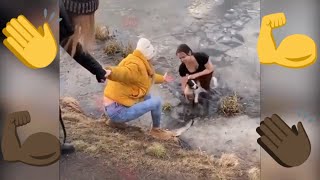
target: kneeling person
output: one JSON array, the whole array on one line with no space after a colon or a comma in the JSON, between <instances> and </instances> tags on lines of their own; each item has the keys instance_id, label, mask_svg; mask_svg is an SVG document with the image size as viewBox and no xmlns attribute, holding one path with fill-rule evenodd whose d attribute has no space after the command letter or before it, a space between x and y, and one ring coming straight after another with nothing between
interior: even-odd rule
<instances>
[{"instance_id":1,"label":"kneeling person","mask_svg":"<svg viewBox=\"0 0 320 180\"><path fill-rule=\"evenodd\" d=\"M163 76L155 73L152 65L150 61L155 55L155 51L150 41L142 37L138 42L135 50L119 63L119 65L115 67L107 67L106 69L108 81L104 91L104 104L106 113L110 119L109 124L114 127L123 128L127 127L125 123L136 119L148 112L151 112L153 127L150 133L153 137L166 140L174 136L172 132L164 130L160 128L161 120L161 114L162 106L160 98L151 96L149 92L153 83L158 84L171 81L171 77L167 76L168 75Z\"/></svg>"},{"instance_id":2,"label":"kneeling person","mask_svg":"<svg viewBox=\"0 0 320 180\"><path fill-rule=\"evenodd\" d=\"M181 76L181 80L182 92L183 90L185 96L189 99L193 99L194 95L192 91L188 91L188 88L186 88L187 83L189 78L190 79L195 80L200 83L200 86L207 91L210 91L210 84L212 79L214 80L215 84L214 83L215 87L217 84L216 79L217 78L213 77L214 69L213 65L209 59L208 55L202 52L198 52L194 53L189 46L185 44L181 44L177 49L176 53L177 57L181 60L181 63L179 67L179 75Z\"/></svg>"}]
</instances>

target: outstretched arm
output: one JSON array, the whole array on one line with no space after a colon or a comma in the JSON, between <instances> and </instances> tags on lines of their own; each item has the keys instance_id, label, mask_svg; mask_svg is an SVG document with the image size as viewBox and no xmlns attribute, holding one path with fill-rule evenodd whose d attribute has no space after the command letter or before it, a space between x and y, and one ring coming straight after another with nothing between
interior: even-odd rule
<instances>
[{"instance_id":1,"label":"outstretched arm","mask_svg":"<svg viewBox=\"0 0 320 180\"><path fill-rule=\"evenodd\" d=\"M106 78L105 77L106 72L105 71L99 63L88 53L84 52L84 51L80 43L78 43L76 47L75 53L73 57L76 62L77 62L91 73L96 76L97 81L100 82L105 82ZM74 27L73 23L66 10L65 11L64 3L60 0L60 18L63 18L60 22L60 45L65 48L66 52L71 56L73 55L72 50L72 43L74 42L69 42L69 44L70 45L66 46L69 40L69 37L73 35L74 31Z\"/></svg>"},{"instance_id":2,"label":"outstretched arm","mask_svg":"<svg viewBox=\"0 0 320 180\"><path fill-rule=\"evenodd\" d=\"M107 79L105 77L106 73L102 66L88 53L84 52L80 43L78 43L76 48L76 52L73 58L82 66L88 70L90 72L95 75L98 82L103 82ZM69 52L68 52L69 54L71 53Z\"/></svg>"}]
</instances>

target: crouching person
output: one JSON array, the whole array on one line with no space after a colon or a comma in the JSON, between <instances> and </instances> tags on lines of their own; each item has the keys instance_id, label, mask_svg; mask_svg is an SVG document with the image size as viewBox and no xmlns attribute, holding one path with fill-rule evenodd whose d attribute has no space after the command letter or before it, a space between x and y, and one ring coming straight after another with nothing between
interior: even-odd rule
<instances>
[{"instance_id":1,"label":"crouching person","mask_svg":"<svg viewBox=\"0 0 320 180\"><path fill-rule=\"evenodd\" d=\"M119 65L115 67L106 67L106 76L109 81L108 81L104 91L104 100L105 112L110 119L108 123L111 127L122 128L127 128L126 122L128 122L136 119L150 111L153 123L153 127L150 132L153 137L164 140L168 140L174 136L174 133L160 128L161 122L161 116L162 106L160 98L151 96L149 92L153 83L158 84L166 82L170 82L172 78L166 75L163 76L155 73L152 65L150 61L155 55L155 51L150 41L142 37L138 42L135 50L119 63Z\"/></svg>"}]
</instances>

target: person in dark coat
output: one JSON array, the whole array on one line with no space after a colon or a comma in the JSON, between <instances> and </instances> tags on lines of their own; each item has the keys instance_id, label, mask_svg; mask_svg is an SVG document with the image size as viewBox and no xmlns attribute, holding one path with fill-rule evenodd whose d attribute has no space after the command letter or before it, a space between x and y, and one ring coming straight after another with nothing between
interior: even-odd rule
<instances>
[{"instance_id":1,"label":"person in dark coat","mask_svg":"<svg viewBox=\"0 0 320 180\"><path fill-rule=\"evenodd\" d=\"M60 37L59 35L60 44L73 59L83 67L91 73L96 76L97 81L100 83L104 83L106 79L106 72L102 66L91 56L89 52L92 45L94 41L94 32L95 28L94 15L99 6L99 0L59 0L60 6L60 18L63 18L60 22ZM66 133L63 121L61 114L61 107L60 109L60 122L64 131L64 139L61 148L62 154L74 152L74 148L72 144L66 143Z\"/></svg>"}]
</instances>

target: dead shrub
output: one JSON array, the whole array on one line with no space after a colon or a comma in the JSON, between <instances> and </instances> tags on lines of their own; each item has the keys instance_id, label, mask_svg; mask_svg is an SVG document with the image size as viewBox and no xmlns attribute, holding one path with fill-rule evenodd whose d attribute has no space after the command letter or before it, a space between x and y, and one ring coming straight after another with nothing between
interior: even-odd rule
<instances>
[{"instance_id":1,"label":"dead shrub","mask_svg":"<svg viewBox=\"0 0 320 180\"><path fill-rule=\"evenodd\" d=\"M109 28L107 26L103 26L97 25L95 28L95 38L102 41L110 39L109 38Z\"/></svg>"},{"instance_id":2,"label":"dead shrub","mask_svg":"<svg viewBox=\"0 0 320 180\"><path fill-rule=\"evenodd\" d=\"M240 114L243 112L243 106L239 103L240 99L235 92L234 95L230 96L228 96L221 98L220 103L220 111L226 116L232 116Z\"/></svg>"},{"instance_id":3,"label":"dead shrub","mask_svg":"<svg viewBox=\"0 0 320 180\"><path fill-rule=\"evenodd\" d=\"M104 50L107 55L115 55L117 53L122 52L122 47L116 40L113 40L109 41L106 45L106 46Z\"/></svg>"},{"instance_id":4,"label":"dead shrub","mask_svg":"<svg viewBox=\"0 0 320 180\"><path fill-rule=\"evenodd\" d=\"M122 45L122 57L124 58L128 56L129 54L133 53L134 49L133 45L129 42L128 43L126 46Z\"/></svg>"},{"instance_id":5,"label":"dead shrub","mask_svg":"<svg viewBox=\"0 0 320 180\"><path fill-rule=\"evenodd\" d=\"M172 109L172 105L169 103L165 103L164 105L163 103L162 110L164 112L171 111Z\"/></svg>"}]
</instances>

